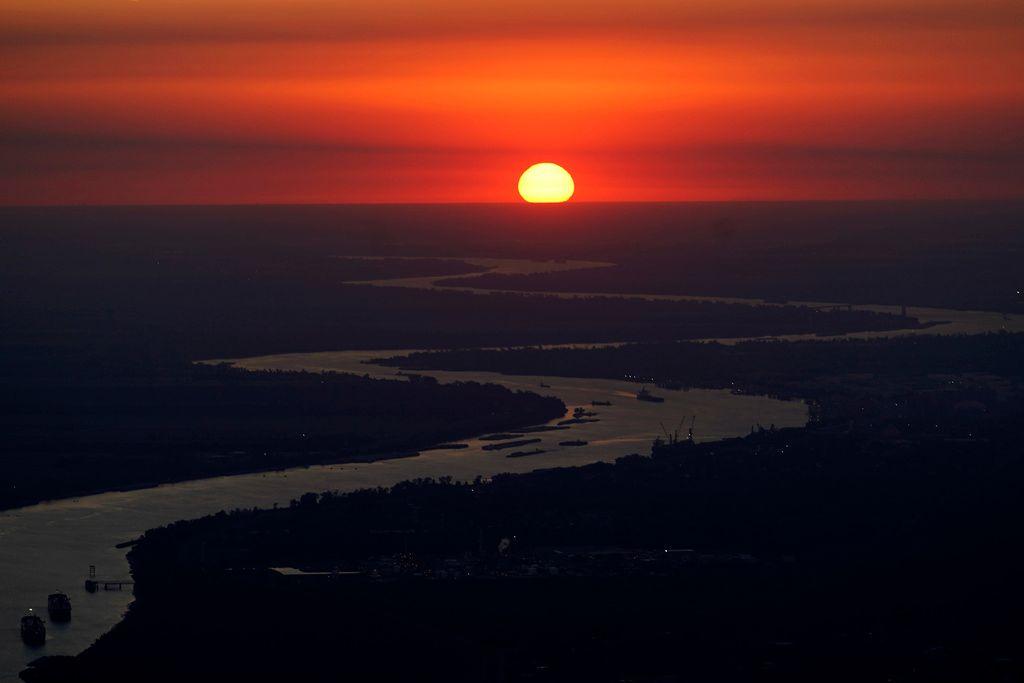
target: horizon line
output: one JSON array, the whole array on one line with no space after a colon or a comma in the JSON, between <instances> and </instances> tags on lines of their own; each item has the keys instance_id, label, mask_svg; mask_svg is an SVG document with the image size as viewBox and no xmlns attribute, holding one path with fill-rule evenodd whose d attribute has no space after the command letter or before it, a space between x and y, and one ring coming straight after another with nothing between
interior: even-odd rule
<instances>
[{"instance_id":1,"label":"horizon line","mask_svg":"<svg viewBox=\"0 0 1024 683\"><path fill-rule=\"evenodd\" d=\"M909 198L905 197L881 198L765 199L607 200L572 200L565 202L536 204L520 200L500 201L432 201L304 202L202 202L102 203L32 204L0 204L0 210L13 209L126 208L186 208L299 207L348 207L485 206L514 206L547 208L568 205L644 205L711 204L800 204L857 203L861 204L882 203L987 203L1024 202L1024 196L1014 197L977 197Z\"/></svg>"}]
</instances>

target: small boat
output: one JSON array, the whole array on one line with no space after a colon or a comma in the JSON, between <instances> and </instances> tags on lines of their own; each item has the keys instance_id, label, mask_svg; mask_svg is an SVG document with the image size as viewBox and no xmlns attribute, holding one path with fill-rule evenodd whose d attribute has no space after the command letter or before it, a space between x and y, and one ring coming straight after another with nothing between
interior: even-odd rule
<instances>
[{"instance_id":1,"label":"small boat","mask_svg":"<svg viewBox=\"0 0 1024 683\"><path fill-rule=\"evenodd\" d=\"M600 422L600 418L575 417L573 418L567 419L557 422L558 426L564 427L568 425L584 424L587 423Z\"/></svg>"},{"instance_id":2,"label":"small boat","mask_svg":"<svg viewBox=\"0 0 1024 683\"><path fill-rule=\"evenodd\" d=\"M643 386L640 391L636 395L637 400L655 403L663 403L665 399L664 398L653 394L648 391Z\"/></svg>"},{"instance_id":3,"label":"small boat","mask_svg":"<svg viewBox=\"0 0 1024 683\"><path fill-rule=\"evenodd\" d=\"M426 450L454 450L465 449L469 447L469 444L463 443L442 443L426 447L420 450L428 451Z\"/></svg>"},{"instance_id":4,"label":"small boat","mask_svg":"<svg viewBox=\"0 0 1024 683\"><path fill-rule=\"evenodd\" d=\"M45 622L30 610L28 614L22 617L20 625L21 637L26 644L32 646L40 646L44 644L46 639L46 629Z\"/></svg>"},{"instance_id":5,"label":"small boat","mask_svg":"<svg viewBox=\"0 0 1024 683\"><path fill-rule=\"evenodd\" d=\"M507 455L506 458L513 458L526 457L541 454L546 452L545 450L537 448L529 451L516 451Z\"/></svg>"},{"instance_id":6,"label":"small boat","mask_svg":"<svg viewBox=\"0 0 1024 683\"><path fill-rule=\"evenodd\" d=\"M613 402L607 401L603 401L593 400L595 401L591 401L591 405L594 406L611 406Z\"/></svg>"},{"instance_id":7,"label":"small boat","mask_svg":"<svg viewBox=\"0 0 1024 683\"><path fill-rule=\"evenodd\" d=\"M483 445L482 450L488 451L501 450L510 448L514 448L534 443L540 442L541 438L532 438L528 439L523 439L498 443Z\"/></svg>"},{"instance_id":8,"label":"small boat","mask_svg":"<svg viewBox=\"0 0 1024 683\"><path fill-rule=\"evenodd\" d=\"M559 446L570 447L583 446L588 444L588 441L584 440L571 440L569 441L565 441L559 442Z\"/></svg>"},{"instance_id":9,"label":"small boat","mask_svg":"<svg viewBox=\"0 0 1024 683\"><path fill-rule=\"evenodd\" d=\"M551 385L542 382L538 385L542 388L551 388Z\"/></svg>"},{"instance_id":10,"label":"small boat","mask_svg":"<svg viewBox=\"0 0 1024 683\"><path fill-rule=\"evenodd\" d=\"M523 433L496 433L487 435L479 437L479 440L484 441L502 441L522 437Z\"/></svg>"},{"instance_id":11,"label":"small boat","mask_svg":"<svg viewBox=\"0 0 1024 683\"><path fill-rule=\"evenodd\" d=\"M569 429L569 427L548 425L540 425L531 427L521 428L519 431L525 434L532 433L556 431Z\"/></svg>"},{"instance_id":12,"label":"small boat","mask_svg":"<svg viewBox=\"0 0 1024 683\"><path fill-rule=\"evenodd\" d=\"M58 591L48 596L48 610L50 618L55 622L63 622L70 621L72 611L71 602L68 595L60 591Z\"/></svg>"}]
</instances>

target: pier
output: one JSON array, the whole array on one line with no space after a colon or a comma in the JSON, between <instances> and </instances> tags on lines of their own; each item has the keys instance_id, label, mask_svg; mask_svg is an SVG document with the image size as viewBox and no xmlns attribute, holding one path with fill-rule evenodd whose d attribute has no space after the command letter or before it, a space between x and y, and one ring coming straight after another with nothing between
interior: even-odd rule
<instances>
[{"instance_id":1,"label":"pier","mask_svg":"<svg viewBox=\"0 0 1024 683\"><path fill-rule=\"evenodd\" d=\"M84 581L84 587L87 592L92 593L100 591L122 591L131 588L134 584L134 580L122 579L103 579L97 577L95 565L90 565L88 578Z\"/></svg>"}]
</instances>

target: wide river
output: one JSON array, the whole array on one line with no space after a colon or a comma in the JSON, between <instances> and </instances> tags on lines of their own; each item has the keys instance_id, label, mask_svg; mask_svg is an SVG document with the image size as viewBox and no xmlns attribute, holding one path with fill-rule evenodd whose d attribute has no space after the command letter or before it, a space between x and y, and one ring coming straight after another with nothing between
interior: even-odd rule
<instances>
[{"instance_id":1,"label":"wide river","mask_svg":"<svg viewBox=\"0 0 1024 683\"><path fill-rule=\"evenodd\" d=\"M755 423L784 427L804 425L807 415L805 403L703 390L656 392L667 400L661 404L639 402L634 397L637 386L623 381L504 375L474 372L428 372L443 382L473 380L556 395L571 409L579 405L598 413L598 421L570 426L568 430L531 434L542 441L514 450L544 449L542 454L518 458L505 458L506 451L484 451L486 441L468 440L469 449L426 451L418 457L376 461L368 464L322 466L209 479L49 502L0 513L0 681L15 681L26 663L42 655L77 654L119 621L132 597L130 591L86 593L83 584L91 564L101 578L129 578L125 550L114 547L150 528L227 509L284 504L307 491L342 490L389 485L408 478L449 475L464 480L501 473L612 460L627 453L645 453L664 423L671 430L685 417L696 416L696 439L702 441L745 435ZM279 355L237 360L238 365L251 368L334 370L391 378L396 370L364 363L371 358L399 353L392 349ZM973 333L1001 330L1024 331L1024 319L994 313L913 308L907 312L929 322L944 321L925 331L932 334ZM67 625L48 623L48 641L41 649L23 646L18 633L18 620L29 607L45 615L46 594L58 589L68 592L74 606L74 619ZM500 272L534 272L602 264L465 259ZM432 277L373 282L381 286L443 287ZM584 447L558 446L558 441L587 440ZM592 401L611 401L611 406L590 406ZM885 334L918 334L918 329ZM649 298L686 299L691 297L662 296Z\"/></svg>"}]
</instances>

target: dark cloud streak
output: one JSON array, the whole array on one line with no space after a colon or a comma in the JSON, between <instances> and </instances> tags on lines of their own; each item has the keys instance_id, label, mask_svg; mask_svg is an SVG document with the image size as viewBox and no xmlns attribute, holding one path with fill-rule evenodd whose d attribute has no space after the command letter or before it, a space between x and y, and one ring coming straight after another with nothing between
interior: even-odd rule
<instances>
[{"instance_id":1,"label":"dark cloud streak","mask_svg":"<svg viewBox=\"0 0 1024 683\"><path fill-rule=\"evenodd\" d=\"M150 44L169 43L311 41L366 41L396 39L470 39L549 38L561 35L583 36L676 34L693 35L754 31L763 32L803 30L886 31L1001 29L1024 23L1024 2L998 0L942 3L892 2L809 4L760 2L744 8L713 4L693 6L660 2L634 3L587 3L575 1L545 7L506 3L480 3L474 7L449 7L433 2L403 3L399 12L389 12L385 3L379 11L343 12L334 4L300 0L283 16L275 3L256 3L241 14L223 17L216 1L186 16L163 5L124 3L124 10L91 18L73 13L52 14L30 9L12 13L0 30L0 42L7 46L75 44Z\"/></svg>"}]
</instances>

